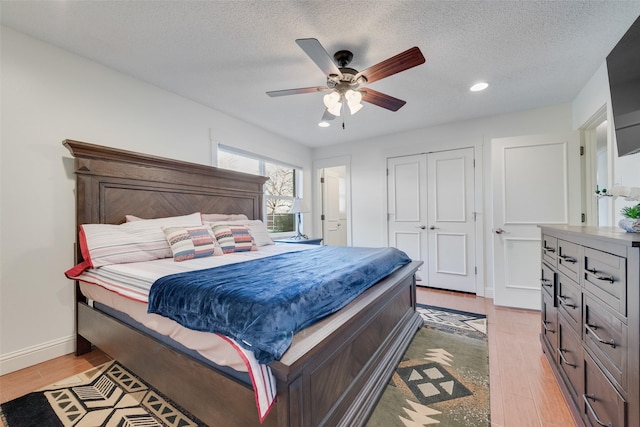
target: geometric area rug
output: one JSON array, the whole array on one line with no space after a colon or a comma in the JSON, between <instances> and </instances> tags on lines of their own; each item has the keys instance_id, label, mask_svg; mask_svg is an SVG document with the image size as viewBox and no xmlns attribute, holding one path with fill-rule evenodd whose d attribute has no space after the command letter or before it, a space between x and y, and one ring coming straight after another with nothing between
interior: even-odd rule
<instances>
[{"instance_id":1,"label":"geometric area rug","mask_svg":"<svg viewBox=\"0 0 640 427\"><path fill-rule=\"evenodd\" d=\"M489 381L489 371L486 316L478 314L418 304L416 309L425 322L414 337L368 421L367 427L421 427L433 425L439 427L490 426Z\"/></svg>"},{"instance_id":2,"label":"geometric area rug","mask_svg":"<svg viewBox=\"0 0 640 427\"><path fill-rule=\"evenodd\" d=\"M170 427L207 426L155 390L116 361L111 361L82 373L0 405L0 418L6 427L47 427L146 426L166 426Z\"/></svg>"}]
</instances>

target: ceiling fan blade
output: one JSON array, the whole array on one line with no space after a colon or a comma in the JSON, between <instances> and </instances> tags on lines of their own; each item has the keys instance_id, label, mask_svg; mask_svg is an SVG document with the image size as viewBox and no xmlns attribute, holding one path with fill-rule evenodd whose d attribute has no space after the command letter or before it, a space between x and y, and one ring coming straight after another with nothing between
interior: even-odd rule
<instances>
[{"instance_id":1,"label":"ceiling fan blade","mask_svg":"<svg viewBox=\"0 0 640 427\"><path fill-rule=\"evenodd\" d=\"M407 103L407 102L393 97L374 90L368 88L360 89L360 91L363 94L362 101L368 102L378 106L395 112Z\"/></svg>"},{"instance_id":2,"label":"ceiling fan blade","mask_svg":"<svg viewBox=\"0 0 640 427\"><path fill-rule=\"evenodd\" d=\"M425 62L425 58L418 47L414 47L368 68L355 76L356 80L359 76L363 76L367 79L367 83L371 83L422 64Z\"/></svg>"},{"instance_id":3,"label":"ceiling fan blade","mask_svg":"<svg viewBox=\"0 0 640 427\"><path fill-rule=\"evenodd\" d=\"M296 39L296 42L302 49L324 73L327 76L334 74L341 78L342 74L334 62L331 57L317 39L313 38L307 38L305 39Z\"/></svg>"},{"instance_id":4,"label":"ceiling fan blade","mask_svg":"<svg viewBox=\"0 0 640 427\"><path fill-rule=\"evenodd\" d=\"M326 86L318 86L314 87L300 88L284 90L269 91L265 93L271 97L285 96L290 95L309 93L320 92L325 91L330 89Z\"/></svg>"}]
</instances>

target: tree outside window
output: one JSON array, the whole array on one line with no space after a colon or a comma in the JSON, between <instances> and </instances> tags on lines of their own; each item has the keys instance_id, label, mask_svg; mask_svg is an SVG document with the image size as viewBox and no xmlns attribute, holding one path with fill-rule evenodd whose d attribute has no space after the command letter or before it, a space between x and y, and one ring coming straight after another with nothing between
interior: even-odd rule
<instances>
[{"instance_id":1,"label":"tree outside window","mask_svg":"<svg viewBox=\"0 0 640 427\"><path fill-rule=\"evenodd\" d=\"M287 233L296 232L297 224L295 214L289 214L292 205L297 193L297 170L290 166L276 163L218 147L218 167L249 173L266 176L270 179L264 184L265 216L264 221L270 233Z\"/></svg>"},{"instance_id":2,"label":"tree outside window","mask_svg":"<svg viewBox=\"0 0 640 427\"><path fill-rule=\"evenodd\" d=\"M295 214L289 214L295 196L296 190L295 169L285 166L265 162L265 169L266 175L270 178L265 184L265 195L267 222L267 227L269 231L275 233L296 231Z\"/></svg>"}]
</instances>

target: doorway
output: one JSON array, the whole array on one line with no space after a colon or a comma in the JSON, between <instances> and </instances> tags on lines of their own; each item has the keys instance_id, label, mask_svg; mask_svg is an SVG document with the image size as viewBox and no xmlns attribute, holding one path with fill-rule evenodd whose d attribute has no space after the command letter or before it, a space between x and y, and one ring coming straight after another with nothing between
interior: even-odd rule
<instances>
[{"instance_id":1,"label":"doorway","mask_svg":"<svg viewBox=\"0 0 640 427\"><path fill-rule=\"evenodd\" d=\"M322 233L325 245L342 246L347 246L348 242L347 235L347 207L346 187L347 169L345 165L323 168L321 175L322 211L321 217L323 230Z\"/></svg>"},{"instance_id":2,"label":"doorway","mask_svg":"<svg viewBox=\"0 0 640 427\"><path fill-rule=\"evenodd\" d=\"M587 122L581 129L584 136L584 156L582 156L582 183L584 221L585 225L596 226L613 226L615 218L613 200L609 197L597 197L595 192L611 188L613 184L613 146L610 142L612 138L608 121L606 105L603 105Z\"/></svg>"},{"instance_id":3,"label":"doorway","mask_svg":"<svg viewBox=\"0 0 640 427\"><path fill-rule=\"evenodd\" d=\"M316 196L314 205L319 207L319 214L316 218L321 222L314 221L315 227L315 235L322 235L324 245L350 246L352 244L351 201L350 156L341 156L341 157L322 159L314 161L313 192Z\"/></svg>"}]
</instances>

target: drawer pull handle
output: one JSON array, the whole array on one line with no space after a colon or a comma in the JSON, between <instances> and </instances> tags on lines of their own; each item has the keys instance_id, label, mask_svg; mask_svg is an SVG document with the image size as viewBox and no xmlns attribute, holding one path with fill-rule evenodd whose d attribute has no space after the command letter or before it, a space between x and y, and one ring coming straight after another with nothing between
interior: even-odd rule
<instances>
[{"instance_id":1,"label":"drawer pull handle","mask_svg":"<svg viewBox=\"0 0 640 427\"><path fill-rule=\"evenodd\" d=\"M548 287L552 287L552 284L550 280L549 279L541 278L541 282L542 286Z\"/></svg>"},{"instance_id":2,"label":"drawer pull handle","mask_svg":"<svg viewBox=\"0 0 640 427\"><path fill-rule=\"evenodd\" d=\"M578 261L574 258L566 255L560 255L560 258L566 262L568 262L574 264Z\"/></svg>"},{"instance_id":3,"label":"drawer pull handle","mask_svg":"<svg viewBox=\"0 0 640 427\"><path fill-rule=\"evenodd\" d=\"M616 344L613 338L610 341L606 341L601 338L596 334L595 330L598 329L598 326L585 323L584 325L588 332L590 332L596 339L599 342L606 345L610 345L612 348L616 348Z\"/></svg>"},{"instance_id":4,"label":"drawer pull handle","mask_svg":"<svg viewBox=\"0 0 640 427\"><path fill-rule=\"evenodd\" d=\"M554 253L556 252L556 249L551 247L546 247L546 246L543 248L545 252L549 252Z\"/></svg>"},{"instance_id":5,"label":"drawer pull handle","mask_svg":"<svg viewBox=\"0 0 640 427\"><path fill-rule=\"evenodd\" d=\"M566 358L565 358L563 353L568 351L565 349L559 348L558 351L558 353L563 363L566 365L573 367L574 369L578 367L576 366L578 365L569 363Z\"/></svg>"},{"instance_id":6,"label":"drawer pull handle","mask_svg":"<svg viewBox=\"0 0 640 427\"><path fill-rule=\"evenodd\" d=\"M596 277L596 279L603 281L609 281L609 282L614 284L615 280L613 276L605 276L598 274L599 272L594 268L592 269L586 269L587 272L590 273Z\"/></svg>"},{"instance_id":7,"label":"drawer pull handle","mask_svg":"<svg viewBox=\"0 0 640 427\"><path fill-rule=\"evenodd\" d=\"M571 304L566 302L568 298L569 300L571 299L566 296L560 295L558 295L558 303L565 306L574 309L578 307L574 304Z\"/></svg>"},{"instance_id":8,"label":"drawer pull handle","mask_svg":"<svg viewBox=\"0 0 640 427\"><path fill-rule=\"evenodd\" d=\"M592 395L583 394L583 399L589 411L595 420L600 426L607 427L615 427L610 423L606 424L600 420L596 413L595 412L589 401L589 399L596 401L596 396Z\"/></svg>"},{"instance_id":9,"label":"drawer pull handle","mask_svg":"<svg viewBox=\"0 0 640 427\"><path fill-rule=\"evenodd\" d=\"M555 333L555 330L552 330L547 327L547 324L552 322L544 320L542 322L543 329L544 327L545 332L554 333Z\"/></svg>"}]
</instances>

